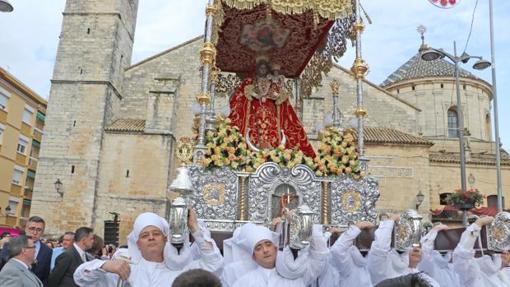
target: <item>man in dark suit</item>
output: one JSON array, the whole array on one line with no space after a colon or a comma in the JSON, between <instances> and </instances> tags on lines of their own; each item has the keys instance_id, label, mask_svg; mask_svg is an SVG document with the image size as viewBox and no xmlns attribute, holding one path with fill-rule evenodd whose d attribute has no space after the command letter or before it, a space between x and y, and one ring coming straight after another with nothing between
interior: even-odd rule
<instances>
[{"instance_id":1,"label":"man in dark suit","mask_svg":"<svg viewBox=\"0 0 510 287\"><path fill-rule=\"evenodd\" d=\"M73 278L73 274L79 265L89 260L86 251L91 248L94 242L94 238L93 229L86 227L80 227L75 232L73 246L65 251L56 258L55 266L49 277L48 283L48 287L77 287Z\"/></svg>"},{"instance_id":2,"label":"man in dark suit","mask_svg":"<svg viewBox=\"0 0 510 287\"><path fill-rule=\"evenodd\" d=\"M26 236L30 236L34 240L36 248L36 259L35 266L32 267L32 272L42 281L45 286L50 272L50 267L52 254L52 250L45 244L40 241L41 238L44 233L45 225L45 221L41 217L37 216L33 216L29 218L29 219L25 229Z\"/></svg>"},{"instance_id":3,"label":"man in dark suit","mask_svg":"<svg viewBox=\"0 0 510 287\"><path fill-rule=\"evenodd\" d=\"M29 219L24 231L26 235L32 238L36 246L35 251L35 261L32 265L31 271L46 285L50 270L50 266L52 254L52 250L45 244L43 244L40 240L44 233L45 225L45 221L41 217L37 216L33 216L29 218ZM2 249L0 253L0 258L8 258L7 247Z\"/></svg>"},{"instance_id":4,"label":"man in dark suit","mask_svg":"<svg viewBox=\"0 0 510 287\"><path fill-rule=\"evenodd\" d=\"M8 247L6 248L10 258L3 268L0 272L0 286L5 287L43 287L42 283L36 275L30 272L29 268L34 261L35 253L35 244L32 238L25 235L21 235L11 239Z\"/></svg>"}]
</instances>

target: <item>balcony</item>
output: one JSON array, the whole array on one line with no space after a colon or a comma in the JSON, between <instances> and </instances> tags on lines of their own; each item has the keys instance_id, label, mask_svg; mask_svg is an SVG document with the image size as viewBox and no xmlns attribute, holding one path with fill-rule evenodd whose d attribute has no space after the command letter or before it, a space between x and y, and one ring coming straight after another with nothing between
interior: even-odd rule
<instances>
[{"instance_id":1,"label":"balcony","mask_svg":"<svg viewBox=\"0 0 510 287\"><path fill-rule=\"evenodd\" d=\"M0 123L6 123L7 119L7 111L5 111L0 105Z\"/></svg>"},{"instance_id":2,"label":"balcony","mask_svg":"<svg viewBox=\"0 0 510 287\"><path fill-rule=\"evenodd\" d=\"M27 165L26 164L26 162L27 156L18 152L17 154L16 152L16 164L23 166Z\"/></svg>"},{"instance_id":3,"label":"balcony","mask_svg":"<svg viewBox=\"0 0 510 287\"><path fill-rule=\"evenodd\" d=\"M25 200L31 200L33 195L33 189L29 187L25 187L24 190L24 206L25 204Z\"/></svg>"},{"instance_id":4,"label":"balcony","mask_svg":"<svg viewBox=\"0 0 510 287\"><path fill-rule=\"evenodd\" d=\"M37 164L38 162L37 158L30 156L29 159L28 165L28 169L34 170L34 172L37 168Z\"/></svg>"},{"instance_id":5,"label":"balcony","mask_svg":"<svg viewBox=\"0 0 510 287\"><path fill-rule=\"evenodd\" d=\"M18 197L22 196L22 186L12 183L11 184L11 195L16 196L14 197Z\"/></svg>"},{"instance_id":6,"label":"balcony","mask_svg":"<svg viewBox=\"0 0 510 287\"><path fill-rule=\"evenodd\" d=\"M40 143L42 139L43 131L37 128L35 128L33 132L33 139L39 142Z\"/></svg>"},{"instance_id":7,"label":"balcony","mask_svg":"<svg viewBox=\"0 0 510 287\"><path fill-rule=\"evenodd\" d=\"M21 134L26 135L24 136L31 137L32 135L32 127L28 124L24 122L22 122L21 129Z\"/></svg>"}]
</instances>

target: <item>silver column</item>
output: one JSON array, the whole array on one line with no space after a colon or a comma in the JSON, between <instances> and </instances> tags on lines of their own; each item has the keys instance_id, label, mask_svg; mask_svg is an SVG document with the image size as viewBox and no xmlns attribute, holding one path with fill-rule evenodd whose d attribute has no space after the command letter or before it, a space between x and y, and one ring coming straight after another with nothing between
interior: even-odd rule
<instances>
[{"instance_id":1,"label":"silver column","mask_svg":"<svg viewBox=\"0 0 510 287\"><path fill-rule=\"evenodd\" d=\"M216 49L213 43L211 42L212 38L212 31L215 13L218 8L214 4L214 0L209 0L206 10L206 29L205 33L204 44L200 52L200 58L202 65L202 70L201 93L197 96L197 100L201 107L200 116L200 121L198 135L198 140L195 148L193 160L194 164L197 164L204 156L206 150L205 143L205 138L206 122L208 111L208 105L210 102L210 91L209 86L211 69L214 66L216 54Z\"/></svg>"}]
</instances>

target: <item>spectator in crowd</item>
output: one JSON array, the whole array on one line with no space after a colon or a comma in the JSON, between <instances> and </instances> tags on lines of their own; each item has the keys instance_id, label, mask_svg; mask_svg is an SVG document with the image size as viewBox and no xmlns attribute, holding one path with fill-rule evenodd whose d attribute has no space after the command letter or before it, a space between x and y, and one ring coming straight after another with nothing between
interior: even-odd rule
<instances>
[{"instance_id":1,"label":"spectator in crowd","mask_svg":"<svg viewBox=\"0 0 510 287\"><path fill-rule=\"evenodd\" d=\"M74 281L73 274L78 266L83 263L93 259L87 255L86 250L88 250L94 245L94 238L93 229L86 227L80 227L75 232L74 242L72 247L67 249L60 255L56 259L55 267L49 277L48 284L49 287L66 287L77 286Z\"/></svg>"},{"instance_id":2,"label":"spectator in crowd","mask_svg":"<svg viewBox=\"0 0 510 287\"><path fill-rule=\"evenodd\" d=\"M3 232L0 236L0 250L1 250L6 242L8 242L11 237L11 234L8 232L7 231Z\"/></svg>"},{"instance_id":3,"label":"spectator in crowd","mask_svg":"<svg viewBox=\"0 0 510 287\"><path fill-rule=\"evenodd\" d=\"M0 272L0 286L5 287L43 287L43 285L39 278L29 270L34 261L36 248L34 240L29 236L21 235L11 239L9 245L6 249L10 259L2 269Z\"/></svg>"},{"instance_id":4,"label":"spectator in crowd","mask_svg":"<svg viewBox=\"0 0 510 287\"><path fill-rule=\"evenodd\" d=\"M74 232L65 232L65 234L59 238L59 245L61 245L61 247L57 247L53 249L53 251L51 261L51 270L53 270L55 265L56 258L66 250L73 246L74 240Z\"/></svg>"},{"instance_id":5,"label":"spectator in crowd","mask_svg":"<svg viewBox=\"0 0 510 287\"><path fill-rule=\"evenodd\" d=\"M101 237L96 234L94 234L94 240L93 244L91 248L87 250L87 252L92 258L97 259L110 259L108 258L104 258L103 255L104 241Z\"/></svg>"},{"instance_id":6,"label":"spectator in crowd","mask_svg":"<svg viewBox=\"0 0 510 287\"><path fill-rule=\"evenodd\" d=\"M176 278L171 286L174 287L222 287L221 281L219 279L215 274L205 270L201 269L192 269L181 274Z\"/></svg>"},{"instance_id":7,"label":"spectator in crowd","mask_svg":"<svg viewBox=\"0 0 510 287\"><path fill-rule=\"evenodd\" d=\"M24 231L26 235L31 237L35 244L35 263L32 264L31 270L45 285L49 276L52 251L47 245L41 242L41 238L44 233L45 225L44 219L38 216L33 216L28 219L28 221ZM8 255L4 247L0 253L0 258L4 258Z\"/></svg>"}]
</instances>

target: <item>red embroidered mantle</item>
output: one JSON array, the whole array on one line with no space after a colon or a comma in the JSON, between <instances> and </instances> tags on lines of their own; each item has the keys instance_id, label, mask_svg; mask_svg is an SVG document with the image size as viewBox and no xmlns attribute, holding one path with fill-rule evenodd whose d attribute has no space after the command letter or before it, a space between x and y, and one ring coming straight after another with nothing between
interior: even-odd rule
<instances>
[{"instance_id":1,"label":"red embroidered mantle","mask_svg":"<svg viewBox=\"0 0 510 287\"><path fill-rule=\"evenodd\" d=\"M256 146L260 148L276 148L281 143L282 137L280 131L283 131L286 137L286 142L285 147L291 149L297 147L307 156L314 158L315 153L307 138L306 134L295 112L288 99L277 105L274 100L266 99L258 99L254 98L249 100L245 94L245 87L254 83L253 78L246 78L230 100L230 107L231 111L229 117L233 126L237 126L244 136L249 128L249 137L251 142Z\"/></svg>"}]
</instances>

